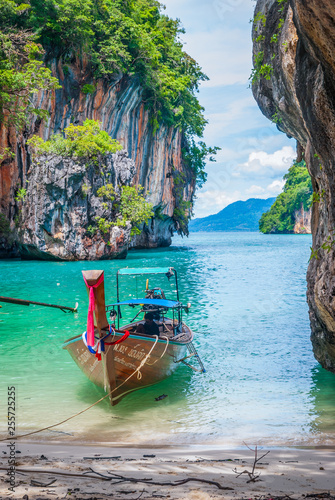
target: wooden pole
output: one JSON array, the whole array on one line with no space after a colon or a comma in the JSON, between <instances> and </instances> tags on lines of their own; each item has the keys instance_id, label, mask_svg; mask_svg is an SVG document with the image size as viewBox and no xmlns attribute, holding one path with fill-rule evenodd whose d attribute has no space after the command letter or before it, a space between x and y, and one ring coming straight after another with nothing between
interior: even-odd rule
<instances>
[{"instance_id":1,"label":"wooden pole","mask_svg":"<svg viewBox=\"0 0 335 500\"><path fill-rule=\"evenodd\" d=\"M106 335L104 328L109 328L109 324L107 320L106 313L105 299L104 282L102 282L98 287L94 289L95 297L95 305L94 316L95 320L94 324L99 333L99 337L102 337ZM104 375L107 393L111 392L116 386L116 377L113 347L109 345L108 349L108 353L102 353L102 360L104 371ZM94 270L90 271L82 271L83 276L89 286L95 285L98 281L103 273L101 270ZM86 286L87 292L89 296L90 290L88 286ZM110 399L111 404L113 405L113 399L111 394Z\"/></svg>"},{"instance_id":2,"label":"wooden pole","mask_svg":"<svg viewBox=\"0 0 335 500\"><path fill-rule=\"evenodd\" d=\"M58 305L39 302L20 299L8 297L0 296L0 301L2 302L11 303L19 305L29 306L31 304L35 305L39 305L47 307L57 308L63 310L68 310L72 312L77 312L78 307L78 303L74 308L71 307Z\"/></svg>"}]
</instances>

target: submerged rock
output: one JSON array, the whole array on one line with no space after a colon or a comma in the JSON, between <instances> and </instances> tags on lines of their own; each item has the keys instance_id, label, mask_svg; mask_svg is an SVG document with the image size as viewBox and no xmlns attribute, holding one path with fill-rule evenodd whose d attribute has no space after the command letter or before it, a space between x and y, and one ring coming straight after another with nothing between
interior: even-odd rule
<instances>
[{"instance_id":1,"label":"submerged rock","mask_svg":"<svg viewBox=\"0 0 335 500\"><path fill-rule=\"evenodd\" d=\"M313 251L307 274L308 288L307 292L312 332L311 338L315 357L323 367L335 373L335 199L335 51L335 5L331 0L317 1L292 0L280 3L276 0L257 0L253 29L254 49L254 59L256 71L253 86L254 96L264 115L276 122L279 129L298 141L298 156L303 154L312 179L313 189L315 193L312 214Z\"/></svg>"}]
</instances>

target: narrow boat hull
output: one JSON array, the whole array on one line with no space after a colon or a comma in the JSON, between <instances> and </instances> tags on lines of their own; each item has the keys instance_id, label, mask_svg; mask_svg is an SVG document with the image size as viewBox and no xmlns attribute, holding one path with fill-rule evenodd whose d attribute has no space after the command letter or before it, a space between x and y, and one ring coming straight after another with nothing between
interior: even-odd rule
<instances>
[{"instance_id":1,"label":"narrow boat hull","mask_svg":"<svg viewBox=\"0 0 335 500\"><path fill-rule=\"evenodd\" d=\"M185 356L188 342L177 342L160 337L156 342L156 337L134 335L130 335L126 340L118 344L105 346L105 352L100 360L88 350L81 336L74 337L64 343L63 348L67 350L84 374L96 385L103 388L107 392L111 392L110 399L112 405L116 404L127 394L135 390L155 384L170 376L178 366L178 362ZM119 332L113 337L113 341L120 339L124 332Z\"/></svg>"}]
</instances>

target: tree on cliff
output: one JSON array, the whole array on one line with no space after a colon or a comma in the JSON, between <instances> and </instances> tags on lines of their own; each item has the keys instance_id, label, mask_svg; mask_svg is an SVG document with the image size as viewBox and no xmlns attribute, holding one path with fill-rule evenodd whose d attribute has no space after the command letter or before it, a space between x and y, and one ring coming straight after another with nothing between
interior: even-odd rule
<instances>
[{"instance_id":1,"label":"tree on cliff","mask_svg":"<svg viewBox=\"0 0 335 500\"><path fill-rule=\"evenodd\" d=\"M58 80L52 76L51 71L45 65L43 61L44 50L40 44L36 43L36 35L26 30L18 28L17 22L30 5L24 4L16 5L14 1L0 0L0 124L7 126L13 125L17 128L23 128L30 113L34 113L43 117L48 113L44 110L35 108L31 102L31 96L40 90L51 90L59 87Z\"/></svg>"},{"instance_id":2,"label":"tree on cliff","mask_svg":"<svg viewBox=\"0 0 335 500\"><path fill-rule=\"evenodd\" d=\"M207 161L213 161L218 148L208 147L201 139L207 122L203 114L204 110L196 97L200 82L208 79L197 62L184 51L180 36L184 32L179 20L173 20L164 14L164 6L155 0L27 0L26 4L15 0L0 0L0 27L4 34L14 33L18 36L28 36L35 47L28 54L29 67L25 65L24 59L20 56L13 62L3 49L3 65L0 69L9 70L13 85L0 78L0 90L3 100L0 104L0 112L7 106L7 115L22 127L31 110L43 117L48 114L45 110L33 109L30 105L31 95L42 89L50 90L56 86L49 69L50 63L56 61L66 77L69 71L68 65L85 61L84 67L89 69L93 79L109 80L120 74L136 79L140 83L142 100L149 112L153 134L163 124L182 130L182 151L184 162L197 184L201 185L206 179L205 168ZM184 201L185 181L176 187L175 208L172 218L178 233L187 234L187 225L192 213L192 203ZM94 84L84 84L77 81L82 93L94 92ZM11 100L9 89L17 86L16 99ZM173 181L178 174L171 165ZM43 54L38 52L37 47L43 47ZM33 72L33 81L28 80ZM14 155L9 150L2 152Z\"/></svg>"},{"instance_id":3,"label":"tree on cliff","mask_svg":"<svg viewBox=\"0 0 335 500\"><path fill-rule=\"evenodd\" d=\"M265 212L262 216L259 222L259 228L262 233L293 233L295 222L295 213L303 207L304 211L310 208L313 198L313 190L310 176L306 167L305 161L295 162L284 177L285 181L283 192L279 194L269 211Z\"/></svg>"},{"instance_id":4,"label":"tree on cliff","mask_svg":"<svg viewBox=\"0 0 335 500\"><path fill-rule=\"evenodd\" d=\"M116 73L122 73L129 76L136 75L140 80L143 91L143 100L151 112L151 119L155 130L161 122L180 128L185 132L185 150L189 166L194 169L196 175L203 180L205 162L201 163L199 169L199 153L193 162L194 145L192 141L194 136L202 137L206 121L203 115L203 110L196 96L200 82L208 79L195 60L184 51L179 37L183 30L179 20L172 20L161 12L165 8L155 0L65 0L32 0L24 4L11 0L0 0L0 27L13 30L22 34L28 31L36 34L36 40L44 47L46 63L55 57L63 62L64 66L75 57L83 55L90 61L95 78L107 78ZM208 150L202 141L198 146L205 159L213 153L212 149ZM19 69L12 67L13 73L18 75Z\"/></svg>"}]
</instances>

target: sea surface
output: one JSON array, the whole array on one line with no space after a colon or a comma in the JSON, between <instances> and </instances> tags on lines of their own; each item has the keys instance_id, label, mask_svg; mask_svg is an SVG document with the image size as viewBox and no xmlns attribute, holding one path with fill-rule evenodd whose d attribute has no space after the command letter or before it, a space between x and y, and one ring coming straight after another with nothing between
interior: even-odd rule
<instances>
[{"instance_id":1,"label":"sea surface","mask_svg":"<svg viewBox=\"0 0 335 500\"><path fill-rule=\"evenodd\" d=\"M212 444L224 446L263 445L335 445L335 375L323 370L313 357L310 335L305 278L312 238L308 235L264 235L256 233L216 233L191 233L189 238L174 237L171 248L152 250L131 251L126 260L87 262L0 261L0 295L72 306L78 301L79 309L77 314L36 306L27 307L2 303L0 311L0 430L5 437L7 426L7 387L16 386L16 434L27 433L62 421L96 402L104 393L87 380L66 351L61 348L63 341L85 330L88 300L81 273L82 269L104 269L107 303L115 301L116 270L122 267L172 266L178 269L181 301L193 303L186 322L195 331L195 344L207 370L205 374L196 373L185 366L180 366L170 378L157 385L131 393L114 408L105 400L88 411L56 428L31 436L31 440L126 443L134 445L193 444ZM145 278L125 279L122 297L141 295L145 285ZM164 278L150 281L150 287L163 284L173 298L173 285ZM163 394L169 396L159 401L154 399Z\"/></svg>"}]
</instances>

